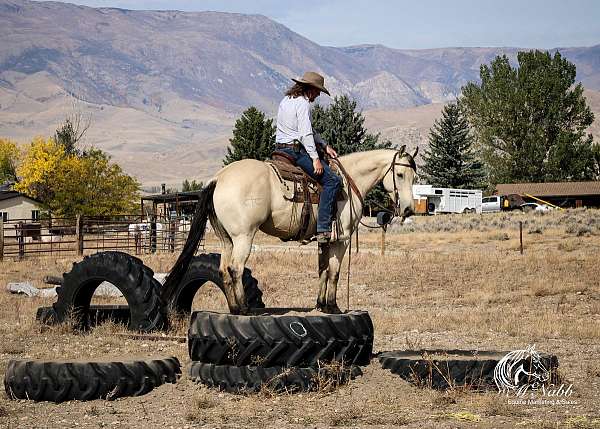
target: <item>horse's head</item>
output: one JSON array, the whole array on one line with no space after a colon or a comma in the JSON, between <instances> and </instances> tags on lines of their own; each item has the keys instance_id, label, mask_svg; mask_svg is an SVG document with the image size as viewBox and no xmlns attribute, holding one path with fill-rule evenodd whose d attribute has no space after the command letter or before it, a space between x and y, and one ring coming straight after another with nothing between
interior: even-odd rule
<instances>
[{"instance_id":1,"label":"horse's head","mask_svg":"<svg viewBox=\"0 0 600 429\"><path fill-rule=\"evenodd\" d=\"M418 152L418 147L412 155L405 151L405 146L402 146L393 156L388 170L383 179L383 184L385 189L389 194L394 204L395 215L404 219L414 214L414 203L412 187L416 177L416 165L414 159Z\"/></svg>"}]
</instances>

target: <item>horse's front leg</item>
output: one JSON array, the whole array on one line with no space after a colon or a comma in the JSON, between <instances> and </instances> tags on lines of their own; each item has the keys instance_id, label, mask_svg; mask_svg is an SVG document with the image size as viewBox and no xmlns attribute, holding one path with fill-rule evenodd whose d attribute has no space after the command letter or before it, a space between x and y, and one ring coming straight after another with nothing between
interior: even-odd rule
<instances>
[{"instance_id":1,"label":"horse's front leg","mask_svg":"<svg viewBox=\"0 0 600 429\"><path fill-rule=\"evenodd\" d=\"M342 261L347 247L346 241L337 241L330 244L328 275L327 287L326 308L328 313L337 314L341 312L337 303L337 289L339 278Z\"/></svg>"},{"instance_id":2,"label":"horse's front leg","mask_svg":"<svg viewBox=\"0 0 600 429\"><path fill-rule=\"evenodd\" d=\"M319 284L319 293L317 299L316 309L321 311L326 312L326 298L329 263L330 247L331 243L318 243L318 262Z\"/></svg>"}]
</instances>

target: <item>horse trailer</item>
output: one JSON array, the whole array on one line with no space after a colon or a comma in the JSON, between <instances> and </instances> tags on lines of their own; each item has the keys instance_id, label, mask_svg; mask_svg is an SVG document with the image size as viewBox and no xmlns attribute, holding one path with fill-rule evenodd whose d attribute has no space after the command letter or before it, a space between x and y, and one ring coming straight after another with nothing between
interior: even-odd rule
<instances>
[{"instance_id":1,"label":"horse trailer","mask_svg":"<svg viewBox=\"0 0 600 429\"><path fill-rule=\"evenodd\" d=\"M482 190L462 189L436 188L431 185L413 185L413 194L416 201L415 205L417 213L428 214L457 213L482 213Z\"/></svg>"}]
</instances>

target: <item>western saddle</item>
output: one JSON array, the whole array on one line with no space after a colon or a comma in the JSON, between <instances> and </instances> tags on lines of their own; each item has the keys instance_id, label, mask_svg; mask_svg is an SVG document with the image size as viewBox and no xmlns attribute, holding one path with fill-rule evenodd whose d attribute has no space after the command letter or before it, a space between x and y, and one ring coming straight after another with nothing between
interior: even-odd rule
<instances>
[{"instance_id":1,"label":"western saddle","mask_svg":"<svg viewBox=\"0 0 600 429\"><path fill-rule=\"evenodd\" d=\"M300 228L294 236L281 240L286 241L298 241L302 240L307 241L311 237L307 237L312 211L312 205L319 203L322 186L295 164L294 158L282 151L275 150L272 155L271 160L266 161L271 167L280 181L283 193L285 199L295 204L302 203L302 208L300 218ZM343 198L342 192L338 192L338 200ZM337 173L336 167L332 163L331 167Z\"/></svg>"}]
</instances>

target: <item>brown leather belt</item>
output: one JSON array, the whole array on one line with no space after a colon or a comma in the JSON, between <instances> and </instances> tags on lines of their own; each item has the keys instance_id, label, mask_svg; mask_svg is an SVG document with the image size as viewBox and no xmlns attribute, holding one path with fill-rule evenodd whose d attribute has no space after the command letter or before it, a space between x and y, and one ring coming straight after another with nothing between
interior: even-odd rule
<instances>
[{"instance_id":1,"label":"brown leather belt","mask_svg":"<svg viewBox=\"0 0 600 429\"><path fill-rule=\"evenodd\" d=\"M291 149L295 152L300 152L301 148L302 147L300 142L296 140L295 140L290 143L285 144L283 143L276 143L275 148L278 149Z\"/></svg>"}]
</instances>

